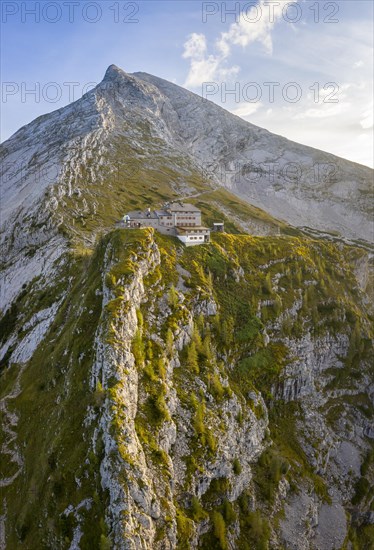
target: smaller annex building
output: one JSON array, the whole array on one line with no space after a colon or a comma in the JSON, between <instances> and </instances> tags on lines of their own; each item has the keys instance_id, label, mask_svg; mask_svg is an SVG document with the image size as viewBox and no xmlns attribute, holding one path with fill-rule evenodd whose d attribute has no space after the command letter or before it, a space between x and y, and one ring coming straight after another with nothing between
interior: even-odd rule
<instances>
[{"instance_id":1,"label":"smaller annex building","mask_svg":"<svg viewBox=\"0 0 374 550\"><path fill-rule=\"evenodd\" d=\"M163 234L176 236L180 240L187 246L206 243L210 241L210 229L202 225L202 219L201 212L196 206L186 203L177 202L165 204L162 209L153 211L149 208L145 211L133 211L126 214L123 218L124 225L129 228L152 227L156 229Z\"/></svg>"}]
</instances>

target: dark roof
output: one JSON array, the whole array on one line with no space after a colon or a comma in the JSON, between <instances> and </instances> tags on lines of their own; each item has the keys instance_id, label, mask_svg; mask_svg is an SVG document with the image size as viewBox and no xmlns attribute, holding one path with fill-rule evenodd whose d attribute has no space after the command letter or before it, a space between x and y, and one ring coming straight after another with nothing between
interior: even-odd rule
<instances>
[{"instance_id":1,"label":"dark roof","mask_svg":"<svg viewBox=\"0 0 374 550\"><path fill-rule=\"evenodd\" d=\"M195 206L191 204L187 203L173 203L169 206L169 210L173 212L195 212L200 213L201 211Z\"/></svg>"},{"instance_id":2,"label":"dark roof","mask_svg":"<svg viewBox=\"0 0 374 550\"><path fill-rule=\"evenodd\" d=\"M147 211L142 211L140 210L128 212L127 215L132 219L145 219L150 218L155 219L161 216L170 216L172 212L192 212L196 213L201 214L201 212L198 208L191 204L187 203L174 203L169 206L163 209L159 210L151 211L150 216L147 216Z\"/></svg>"},{"instance_id":3,"label":"dark roof","mask_svg":"<svg viewBox=\"0 0 374 550\"><path fill-rule=\"evenodd\" d=\"M147 212L146 211L142 211L138 210L136 211L132 211L127 213L127 214L130 218L131 219L145 219L150 218L155 219L158 217L155 212L152 212L151 210L150 216L147 216Z\"/></svg>"},{"instance_id":4,"label":"dark roof","mask_svg":"<svg viewBox=\"0 0 374 550\"><path fill-rule=\"evenodd\" d=\"M155 214L158 216L170 216L170 212L168 212L165 210L155 210Z\"/></svg>"}]
</instances>

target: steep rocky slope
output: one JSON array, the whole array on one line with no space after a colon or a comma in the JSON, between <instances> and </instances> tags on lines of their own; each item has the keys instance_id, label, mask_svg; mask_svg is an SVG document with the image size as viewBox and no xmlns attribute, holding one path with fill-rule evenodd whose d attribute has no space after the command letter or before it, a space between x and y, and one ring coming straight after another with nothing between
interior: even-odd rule
<instances>
[{"instance_id":1,"label":"steep rocky slope","mask_svg":"<svg viewBox=\"0 0 374 550\"><path fill-rule=\"evenodd\" d=\"M176 142L181 142L217 181L245 200L294 225L333 232L347 237L372 241L374 236L372 195L373 187L373 171L369 168L350 162L330 154L298 144L253 125L229 113L211 102L201 98L184 89L159 78L143 73L135 73L136 77L154 85L167 97L162 107L161 114ZM116 73L116 81L125 76ZM117 69L111 68L108 73Z\"/></svg>"},{"instance_id":2,"label":"steep rocky slope","mask_svg":"<svg viewBox=\"0 0 374 550\"><path fill-rule=\"evenodd\" d=\"M365 249L310 237L281 220L282 211L274 210L275 217L237 197L242 191L231 183L225 190L216 174L237 149L237 140L247 132L271 153L273 145L285 147L286 141L254 127L179 88L147 75L130 76L111 66L103 82L80 101L26 125L2 146L0 357L1 458L0 547L8 549L237 548L354 549L371 548L373 536L373 395L370 256ZM144 231L114 230L114 224L126 210L169 200L184 195L201 208L207 223L223 219L229 234L215 236L212 244L185 250L179 241ZM347 201L344 237L368 236L364 204ZM367 189L367 169L341 161L355 201L361 185ZM217 120L211 143L200 124L202 104L208 121ZM290 144L290 150L308 156L311 150ZM214 166L205 167L208 148ZM341 208L331 192L326 199ZM251 152L247 140L241 151ZM357 234L357 218L364 224Z\"/></svg>"},{"instance_id":3,"label":"steep rocky slope","mask_svg":"<svg viewBox=\"0 0 374 550\"><path fill-rule=\"evenodd\" d=\"M54 280L37 279L27 286L2 321L5 341L12 342L2 362L3 455L8 459L2 483L3 546L7 548L324 548L371 548L370 503L373 478L371 362L370 325L353 269L362 252L298 237L217 236L212 244L188 250L173 239L154 235L152 230L116 230L103 238L94 251L78 256L67 255L62 258Z\"/></svg>"}]
</instances>

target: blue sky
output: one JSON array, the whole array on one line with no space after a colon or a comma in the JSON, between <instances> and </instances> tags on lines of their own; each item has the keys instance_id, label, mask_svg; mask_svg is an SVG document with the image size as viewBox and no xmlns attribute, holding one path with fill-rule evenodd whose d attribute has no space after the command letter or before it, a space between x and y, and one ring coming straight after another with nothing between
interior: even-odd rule
<instances>
[{"instance_id":1,"label":"blue sky","mask_svg":"<svg viewBox=\"0 0 374 550\"><path fill-rule=\"evenodd\" d=\"M101 1L93 2L82 0L32 1L2 0L1 75L2 80L1 125L1 139L6 139L20 127L42 114L60 107L81 96L87 84L101 81L108 65L115 63L127 72L145 71L170 80L201 95L209 92L208 98L249 121L296 141L372 166L373 162L373 63L373 5L371 1L351 0L328 2L323 1L251 0L247 2L208 2L175 0L165 1ZM274 90L274 98L270 97L270 88ZM35 89L34 95L25 92Z\"/></svg>"}]
</instances>

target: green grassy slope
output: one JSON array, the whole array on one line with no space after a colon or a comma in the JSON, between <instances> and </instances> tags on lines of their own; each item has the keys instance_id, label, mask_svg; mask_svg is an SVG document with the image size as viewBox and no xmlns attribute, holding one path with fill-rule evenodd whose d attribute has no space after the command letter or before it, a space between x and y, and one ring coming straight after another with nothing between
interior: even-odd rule
<instances>
[{"instance_id":1,"label":"green grassy slope","mask_svg":"<svg viewBox=\"0 0 374 550\"><path fill-rule=\"evenodd\" d=\"M204 213L204 222L210 224L214 221L225 221L227 229L234 233L244 232L249 221L258 226L260 233L301 233L297 230L239 199L223 188L217 189L203 169L192 163L189 157L180 153L150 134L150 129L139 123L136 127L137 139L129 139L122 134L93 148L88 159L83 146L76 145L73 163L66 163L63 179L59 186L51 187L47 194L47 201L53 196L59 203L53 215L61 231L77 243L84 241L91 244L102 235L111 229L118 220L128 211L147 207L158 208L167 201L185 198L199 206Z\"/></svg>"}]
</instances>

